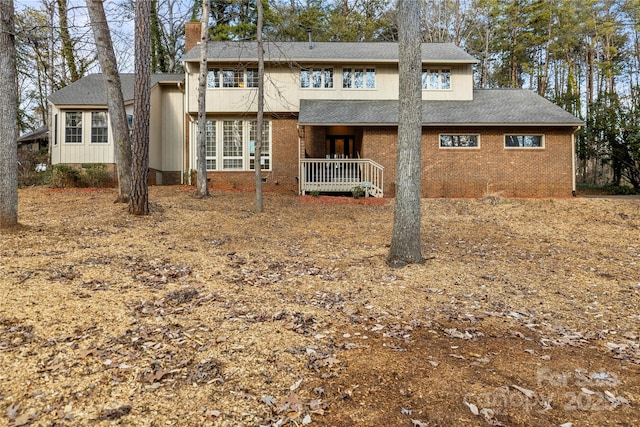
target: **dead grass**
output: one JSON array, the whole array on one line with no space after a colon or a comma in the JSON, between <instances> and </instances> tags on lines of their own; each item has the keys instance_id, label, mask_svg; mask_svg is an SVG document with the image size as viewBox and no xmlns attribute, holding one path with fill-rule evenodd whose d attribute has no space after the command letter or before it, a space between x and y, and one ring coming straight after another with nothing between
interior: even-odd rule
<instances>
[{"instance_id":1,"label":"dead grass","mask_svg":"<svg viewBox=\"0 0 640 427\"><path fill-rule=\"evenodd\" d=\"M253 194L215 192L208 200L196 200L187 188L152 187L153 214L147 217L131 217L122 205L114 204L115 191L25 189L20 191L20 227L0 236L0 408L10 426L34 425L247 426L269 425L356 426L421 426L640 425L640 327L640 205L637 200L576 199L499 199L499 203L476 200L423 200L422 236L426 264L392 271L385 264L393 216L393 200L334 203L330 200L265 194L265 213L255 214Z\"/></svg>"}]
</instances>

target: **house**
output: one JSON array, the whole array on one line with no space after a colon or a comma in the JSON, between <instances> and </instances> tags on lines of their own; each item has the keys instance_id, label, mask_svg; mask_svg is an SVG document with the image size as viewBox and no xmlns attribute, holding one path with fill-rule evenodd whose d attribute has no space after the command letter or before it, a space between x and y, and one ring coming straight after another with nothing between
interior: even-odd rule
<instances>
[{"instance_id":1,"label":"house","mask_svg":"<svg viewBox=\"0 0 640 427\"><path fill-rule=\"evenodd\" d=\"M51 165L62 163L81 168L83 164L100 163L107 164L112 172L115 167L115 147L108 119L107 98L103 74L91 74L55 92L49 98L51 131L50 142ZM183 147L184 135L184 74L154 74L151 79L149 177L150 184L180 184L182 177L184 151ZM135 76L131 74L120 74L121 83L128 120L133 123L133 107Z\"/></svg>"},{"instance_id":2,"label":"house","mask_svg":"<svg viewBox=\"0 0 640 427\"><path fill-rule=\"evenodd\" d=\"M48 148L49 137L48 136L48 129L46 126L42 126L31 132L25 134L21 136L17 139L17 145L20 150L37 153Z\"/></svg>"},{"instance_id":3,"label":"house","mask_svg":"<svg viewBox=\"0 0 640 427\"><path fill-rule=\"evenodd\" d=\"M265 42L265 123L261 164L264 191L293 192L345 192L361 186L370 196L393 196L395 192L398 103L398 48L397 43ZM476 90L473 86L473 69L477 60L452 44L423 44L422 96L423 100L422 167L422 193L424 197L480 197L486 193L499 193L509 196L570 196L575 189L574 135L583 122L529 90ZM254 188L258 74L256 42L210 42L208 49L206 105L206 159L210 184L214 188ZM158 94L152 102L152 151L159 153L151 167L161 179L157 183L172 183L196 168L198 82L200 58L199 23L187 23L183 76L155 76ZM72 88L62 103L58 92L51 97L55 127L52 154L52 163L113 162L113 146L92 154L96 143L89 141L93 111L105 111L104 89L96 79L86 93ZM81 146L73 140L74 127L67 114L81 111L86 135ZM165 110L165 96L171 111ZM171 132L157 131L171 126ZM86 104L84 98L97 98Z\"/></svg>"}]
</instances>

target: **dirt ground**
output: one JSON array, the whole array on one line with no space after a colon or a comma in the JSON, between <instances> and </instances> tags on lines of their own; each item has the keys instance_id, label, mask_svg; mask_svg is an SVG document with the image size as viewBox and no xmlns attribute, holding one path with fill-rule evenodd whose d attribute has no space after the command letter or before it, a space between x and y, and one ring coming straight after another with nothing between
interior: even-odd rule
<instances>
[{"instance_id":1,"label":"dirt ground","mask_svg":"<svg viewBox=\"0 0 640 427\"><path fill-rule=\"evenodd\" d=\"M424 199L421 241L426 264L394 270L386 266L393 214L393 200L332 199L265 194L265 213L255 213L252 193L215 193L208 200L195 199L191 187L151 187L152 214L146 218L129 216L124 205L114 204L115 190L55 190L39 187L20 190L20 227L0 235L0 417L9 426L435 426L640 426L640 200L597 199Z\"/></svg>"}]
</instances>

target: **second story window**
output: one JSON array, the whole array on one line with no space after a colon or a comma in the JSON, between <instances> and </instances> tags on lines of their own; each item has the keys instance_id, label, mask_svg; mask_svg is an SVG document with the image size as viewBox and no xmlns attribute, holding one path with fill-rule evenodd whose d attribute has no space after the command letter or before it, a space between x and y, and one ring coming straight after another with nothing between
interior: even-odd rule
<instances>
[{"instance_id":1,"label":"second story window","mask_svg":"<svg viewBox=\"0 0 640 427\"><path fill-rule=\"evenodd\" d=\"M258 86L258 75L257 68L239 69L223 68L225 69L215 68L209 68L207 75L207 88L244 88L246 87L253 88Z\"/></svg>"},{"instance_id":2,"label":"second story window","mask_svg":"<svg viewBox=\"0 0 640 427\"><path fill-rule=\"evenodd\" d=\"M451 69L433 69L422 69L422 90L451 90Z\"/></svg>"},{"instance_id":3,"label":"second story window","mask_svg":"<svg viewBox=\"0 0 640 427\"><path fill-rule=\"evenodd\" d=\"M309 68L307 69L302 69L300 72L300 88L333 88L333 68Z\"/></svg>"},{"instance_id":4,"label":"second story window","mask_svg":"<svg viewBox=\"0 0 640 427\"><path fill-rule=\"evenodd\" d=\"M352 89L375 89L376 85L376 72L375 68L343 68L343 88Z\"/></svg>"}]
</instances>

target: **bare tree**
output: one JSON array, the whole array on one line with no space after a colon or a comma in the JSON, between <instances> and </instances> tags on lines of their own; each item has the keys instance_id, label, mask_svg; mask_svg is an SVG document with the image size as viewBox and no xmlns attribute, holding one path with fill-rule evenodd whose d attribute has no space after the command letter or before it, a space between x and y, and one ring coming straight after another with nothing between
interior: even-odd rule
<instances>
[{"instance_id":1,"label":"bare tree","mask_svg":"<svg viewBox=\"0 0 640 427\"><path fill-rule=\"evenodd\" d=\"M263 200L261 155L263 139L264 117L264 61L263 38L262 34L263 28L263 9L262 0L256 0L257 14L257 42L258 64L258 105L255 142L254 167L255 171L256 193L256 209L258 213L264 211Z\"/></svg>"},{"instance_id":2,"label":"bare tree","mask_svg":"<svg viewBox=\"0 0 640 427\"><path fill-rule=\"evenodd\" d=\"M18 218L17 144L17 107L15 41L14 7L13 0L0 0L0 100L0 159L0 229L16 226Z\"/></svg>"},{"instance_id":3,"label":"bare tree","mask_svg":"<svg viewBox=\"0 0 640 427\"><path fill-rule=\"evenodd\" d=\"M207 174L206 149L207 142L206 133L206 88L208 68L207 64L209 31L209 27L210 5L208 1L202 2L201 31L200 54L200 67L198 93L198 144L197 167L197 184L196 195L203 198L209 196Z\"/></svg>"},{"instance_id":4,"label":"bare tree","mask_svg":"<svg viewBox=\"0 0 640 427\"><path fill-rule=\"evenodd\" d=\"M387 262L391 267L401 267L411 263L422 263L420 231L421 227L421 144L422 122L421 57L420 0L398 0L399 94L396 195L393 227L390 251Z\"/></svg>"},{"instance_id":5,"label":"bare tree","mask_svg":"<svg viewBox=\"0 0 640 427\"><path fill-rule=\"evenodd\" d=\"M150 0L137 0L135 11L135 86L134 109L134 129L132 145L132 188L129 206L129 213L136 215L149 215L148 188L149 142L150 108L150 20L151 4Z\"/></svg>"},{"instance_id":6,"label":"bare tree","mask_svg":"<svg viewBox=\"0 0 640 427\"><path fill-rule=\"evenodd\" d=\"M127 203L130 197L132 184L131 173L131 143L126 112L114 50L102 0L86 0L87 6L96 44L98 57L100 62L107 92L107 99L109 114L115 146L115 154L119 191L116 202Z\"/></svg>"}]
</instances>

